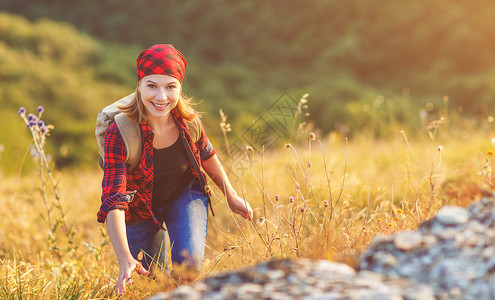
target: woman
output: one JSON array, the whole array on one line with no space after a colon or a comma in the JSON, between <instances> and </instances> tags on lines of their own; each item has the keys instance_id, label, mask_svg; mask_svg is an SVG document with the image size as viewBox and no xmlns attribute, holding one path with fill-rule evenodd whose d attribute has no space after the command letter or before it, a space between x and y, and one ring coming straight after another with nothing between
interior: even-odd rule
<instances>
[{"instance_id":1,"label":"woman","mask_svg":"<svg viewBox=\"0 0 495 300\"><path fill-rule=\"evenodd\" d=\"M187 62L183 55L170 44L161 44L142 51L137 60L137 88L130 104L120 107L121 111L139 124L143 148L138 166L131 170L126 167L126 147L115 122L109 126L105 135L105 148L102 205L98 214L98 221L107 223L108 233L119 262L119 275L116 286L116 293L121 296L125 291L125 284L130 283L132 271L136 270L146 276L152 260L157 261L163 265L165 255L164 230L166 225L172 247L171 251L173 263L186 263L191 266L199 266L204 258L208 209L211 205L204 170L222 191L226 197L231 210L249 220L252 216L252 211L248 203L236 194L223 169L196 113L190 105L190 100L181 94L182 83ZM138 259L140 251L144 254L142 258Z\"/></svg>"}]
</instances>

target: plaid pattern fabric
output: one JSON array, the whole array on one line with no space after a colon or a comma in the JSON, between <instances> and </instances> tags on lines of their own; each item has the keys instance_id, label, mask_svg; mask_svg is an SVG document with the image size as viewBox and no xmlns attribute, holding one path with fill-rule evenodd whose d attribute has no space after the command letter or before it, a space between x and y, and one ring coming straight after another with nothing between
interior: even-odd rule
<instances>
[{"instance_id":1,"label":"plaid pattern fabric","mask_svg":"<svg viewBox=\"0 0 495 300\"><path fill-rule=\"evenodd\" d=\"M160 44L152 46L152 47L141 52L137 60L137 76L139 80L148 75L155 74L169 75L177 79L182 83L185 73L187 62L183 55L170 44Z\"/></svg>"},{"instance_id":2,"label":"plaid pattern fabric","mask_svg":"<svg viewBox=\"0 0 495 300\"><path fill-rule=\"evenodd\" d=\"M153 181L153 133L148 123L140 123L143 146L143 149L139 164L134 170L127 170L126 165L126 148L121 135L115 123L112 123L107 130L105 137L105 164L102 185L102 202L97 217L98 222L104 223L109 211L113 209L125 210L126 225L153 218L158 225L162 226L153 215L151 208ZM193 174L198 178L209 199L209 194L207 190L205 173L200 169L201 161L205 161L215 154L215 150L206 136L202 123L200 137L196 143L192 140L187 123L173 109L172 115L180 131L180 137L186 146L186 151L190 157L189 161Z\"/></svg>"}]
</instances>

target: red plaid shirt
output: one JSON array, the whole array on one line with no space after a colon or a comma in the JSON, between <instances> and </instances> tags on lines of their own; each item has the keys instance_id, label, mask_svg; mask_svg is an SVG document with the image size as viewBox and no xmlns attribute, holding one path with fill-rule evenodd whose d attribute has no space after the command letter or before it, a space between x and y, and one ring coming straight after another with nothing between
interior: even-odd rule
<instances>
[{"instance_id":1,"label":"red plaid shirt","mask_svg":"<svg viewBox=\"0 0 495 300\"><path fill-rule=\"evenodd\" d=\"M143 148L139 163L134 170L129 170L126 166L126 158L127 154L125 143L114 121L108 128L105 137L104 174L102 184L102 204L97 215L98 222L104 223L109 211L113 209L120 209L126 211L125 215L126 225L153 218L161 226L152 213L151 207L153 184L153 133L148 123L141 123L140 125ZM200 121L200 135L198 141L194 142L190 136L188 126L174 109L171 114L179 129L179 136L186 147L192 172L199 180L205 192L209 196L205 175L201 168L201 161L205 161L214 155L215 151L205 134L203 126Z\"/></svg>"}]
</instances>

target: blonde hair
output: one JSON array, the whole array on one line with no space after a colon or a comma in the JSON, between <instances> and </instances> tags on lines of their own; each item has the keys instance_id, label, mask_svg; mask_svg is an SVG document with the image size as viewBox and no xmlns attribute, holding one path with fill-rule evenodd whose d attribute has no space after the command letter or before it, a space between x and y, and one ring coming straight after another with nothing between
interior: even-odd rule
<instances>
[{"instance_id":1,"label":"blonde hair","mask_svg":"<svg viewBox=\"0 0 495 300\"><path fill-rule=\"evenodd\" d=\"M146 109L141 98L141 94L139 90L139 82L136 88L133 99L128 104L124 105L118 104L117 107L131 119L139 123L146 122L147 118L145 113ZM192 121L198 114L193 108L194 104L191 97L188 97L181 92L176 107L172 110L175 110L184 120L188 121Z\"/></svg>"}]
</instances>

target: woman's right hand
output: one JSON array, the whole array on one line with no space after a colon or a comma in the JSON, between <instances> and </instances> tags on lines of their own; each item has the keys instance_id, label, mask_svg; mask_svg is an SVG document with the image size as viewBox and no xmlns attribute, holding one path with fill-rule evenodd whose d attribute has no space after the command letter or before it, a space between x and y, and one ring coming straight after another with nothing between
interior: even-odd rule
<instances>
[{"instance_id":1,"label":"woman's right hand","mask_svg":"<svg viewBox=\"0 0 495 300\"><path fill-rule=\"evenodd\" d=\"M149 273L141 264L140 262L131 257L131 258L119 263L119 276L116 285L115 290L116 294L120 296L124 294L126 290L126 284L131 284L131 277L132 273L136 270L142 275L148 275Z\"/></svg>"},{"instance_id":2,"label":"woman's right hand","mask_svg":"<svg viewBox=\"0 0 495 300\"><path fill-rule=\"evenodd\" d=\"M109 211L106 222L107 224L107 231L118 259L119 263L119 275L115 289L116 294L120 296L126 291L126 284L130 284L133 271L137 271L143 275L147 275L150 273L141 265L142 264L131 255L127 242L125 222L125 212L122 210L115 209Z\"/></svg>"}]
</instances>

